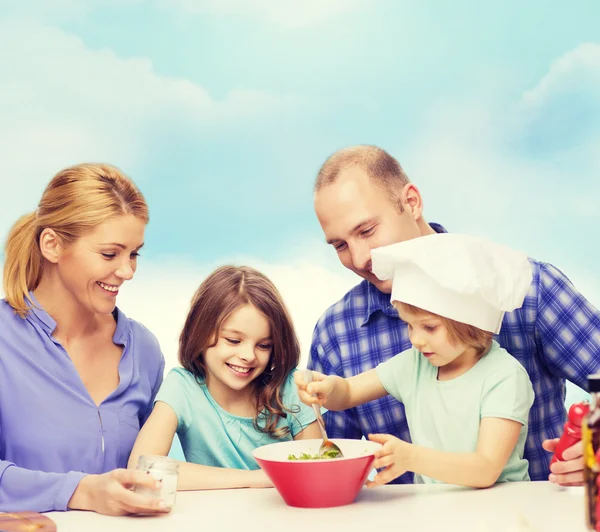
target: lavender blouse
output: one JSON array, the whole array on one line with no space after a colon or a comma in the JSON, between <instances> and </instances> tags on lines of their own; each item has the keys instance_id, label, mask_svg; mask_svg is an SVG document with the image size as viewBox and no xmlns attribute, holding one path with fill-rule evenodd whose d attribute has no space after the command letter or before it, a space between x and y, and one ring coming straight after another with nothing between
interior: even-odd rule
<instances>
[{"instance_id":1,"label":"lavender blouse","mask_svg":"<svg viewBox=\"0 0 600 532\"><path fill-rule=\"evenodd\" d=\"M81 479L87 474L96 474L127 466L128 458L141 425L150 413L154 398L162 381L164 361L157 339L142 325L128 318L117 308L114 313L117 323L113 341L124 347L118 370L120 379L118 387L98 406L93 401L66 351L52 336L56 323L47 313L38 308L32 309L24 320L15 313L5 300L0 300L0 511L39 511L66 510L68 502Z\"/></svg>"}]
</instances>

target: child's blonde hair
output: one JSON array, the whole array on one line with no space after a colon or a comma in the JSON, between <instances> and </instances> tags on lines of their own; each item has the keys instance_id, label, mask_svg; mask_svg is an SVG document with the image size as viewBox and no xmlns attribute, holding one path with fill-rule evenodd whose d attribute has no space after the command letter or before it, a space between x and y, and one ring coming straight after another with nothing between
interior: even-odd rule
<instances>
[{"instance_id":1,"label":"child's blonde hair","mask_svg":"<svg viewBox=\"0 0 600 532\"><path fill-rule=\"evenodd\" d=\"M282 402L281 389L291 371L300 363L300 347L290 316L276 287L266 276L254 269L246 266L222 266L209 275L202 283L195 294L180 337L179 348L179 360L182 366L199 379L206 380L206 363L203 356L207 349L217 344L221 325L235 310L246 304L251 304L266 317L269 323L273 346L270 359L264 372L256 378L255 394L257 413L254 422L256 430L266 433L273 438L279 438L289 433L289 427L277 428L279 419L298 412L286 409ZM259 419L264 420L264 428L259 425Z\"/></svg>"},{"instance_id":2,"label":"child's blonde hair","mask_svg":"<svg viewBox=\"0 0 600 532\"><path fill-rule=\"evenodd\" d=\"M404 311L416 315L430 315L440 319L446 329L448 334L448 338L453 345L460 344L465 346L474 348L480 357L487 353L491 345L494 333L482 330L472 325L459 322L406 303L395 301L392 303L400 311Z\"/></svg>"}]
</instances>

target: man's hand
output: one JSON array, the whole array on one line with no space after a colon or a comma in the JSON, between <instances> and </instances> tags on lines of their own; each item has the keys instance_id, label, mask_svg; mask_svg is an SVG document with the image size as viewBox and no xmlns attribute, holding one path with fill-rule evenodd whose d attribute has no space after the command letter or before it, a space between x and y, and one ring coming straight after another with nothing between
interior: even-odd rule
<instances>
[{"instance_id":1,"label":"man's hand","mask_svg":"<svg viewBox=\"0 0 600 532\"><path fill-rule=\"evenodd\" d=\"M551 465L551 472L548 478L551 482L565 486L570 486L583 485L584 481L583 470L583 443L580 441L575 444L563 452L563 461L558 461ZM543 443L543 448L547 451L554 453L559 440L557 437L556 439L546 440Z\"/></svg>"},{"instance_id":2,"label":"man's hand","mask_svg":"<svg viewBox=\"0 0 600 532\"><path fill-rule=\"evenodd\" d=\"M366 486L370 488L386 484L398 477L407 471L410 458L410 454L413 448L412 444L406 442L394 436L387 434L370 434L369 440L382 444L382 448L375 452L375 459L372 466L378 470L383 468L383 470L378 472L373 481L367 481Z\"/></svg>"}]
</instances>

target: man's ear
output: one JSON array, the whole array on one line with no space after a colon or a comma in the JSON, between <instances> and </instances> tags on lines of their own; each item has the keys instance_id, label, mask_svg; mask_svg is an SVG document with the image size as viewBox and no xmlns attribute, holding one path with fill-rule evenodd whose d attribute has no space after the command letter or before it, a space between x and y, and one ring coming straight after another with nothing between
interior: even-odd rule
<instances>
[{"instance_id":1,"label":"man's ear","mask_svg":"<svg viewBox=\"0 0 600 532\"><path fill-rule=\"evenodd\" d=\"M57 235L53 229L45 228L40 235L39 240L39 244L42 255L45 259L52 263L57 263L62 252L62 248Z\"/></svg>"},{"instance_id":2,"label":"man's ear","mask_svg":"<svg viewBox=\"0 0 600 532\"><path fill-rule=\"evenodd\" d=\"M420 192L414 183L407 183L404 188L402 194L402 203L405 209L407 209L411 214L414 220L417 221L422 217L423 203Z\"/></svg>"}]
</instances>

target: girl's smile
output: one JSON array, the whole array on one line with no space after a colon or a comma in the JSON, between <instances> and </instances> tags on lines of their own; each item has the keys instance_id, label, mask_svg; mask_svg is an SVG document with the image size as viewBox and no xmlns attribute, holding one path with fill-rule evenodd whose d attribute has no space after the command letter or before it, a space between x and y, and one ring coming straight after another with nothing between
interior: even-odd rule
<instances>
[{"instance_id":1,"label":"girl's smile","mask_svg":"<svg viewBox=\"0 0 600 532\"><path fill-rule=\"evenodd\" d=\"M234 374L242 378L249 376L251 372L254 368L250 367L243 367L227 363L225 364L231 369Z\"/></svg>"},{"instance_id":2,"label":"girl's smile","mask_svg":"<svg viewBox=\"0 0 600 532\"><path fill-rule=\"evenodd\" d=\"M211 395L223 406L234 401L247 400L254 392L253 381L264 372L271 357L272 349L271 329L268 320L257 308L250 304L244 304L231 313L223 322L216 340L216 344L205 351L206 382Z\"/></svg>"}]
</instances>

